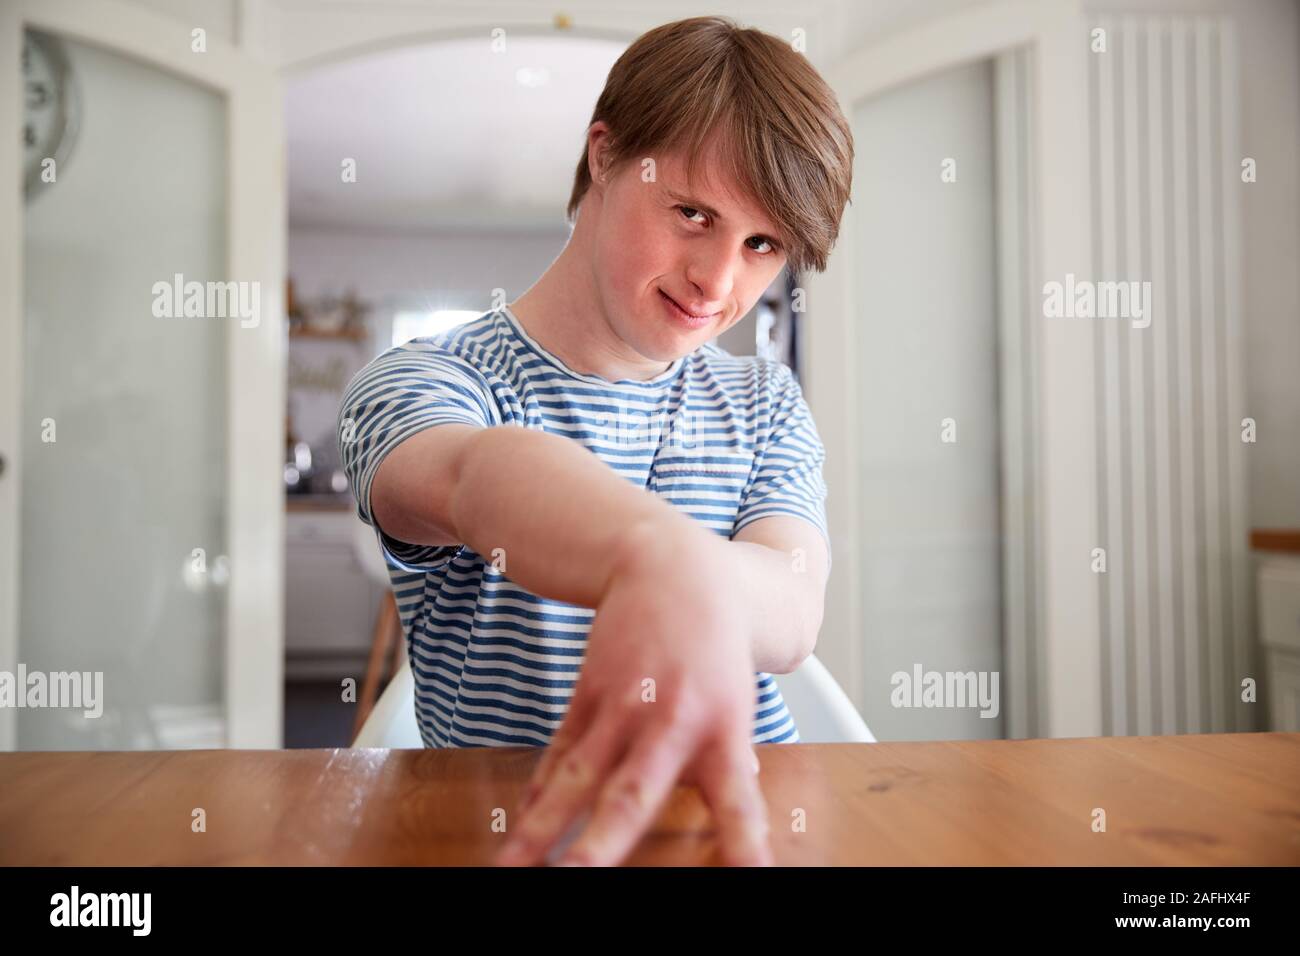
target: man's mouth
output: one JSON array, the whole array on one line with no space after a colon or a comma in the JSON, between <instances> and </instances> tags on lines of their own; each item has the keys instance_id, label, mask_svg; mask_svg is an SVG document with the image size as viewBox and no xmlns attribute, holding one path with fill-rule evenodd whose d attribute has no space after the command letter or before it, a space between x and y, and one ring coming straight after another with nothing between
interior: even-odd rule
<instances>
[{"instance_id":1,"label":"man's mouth","mask_svg":"<svg viewBox=\"0 0 1300 956\"><path fill-rule=\"evenodd\" d=\"M717 315L717 313L701 314L691 312L684 308L674 299L660 289L659 292L671 314L689 327L700 328Z\"/></svg>"}]
</instances>

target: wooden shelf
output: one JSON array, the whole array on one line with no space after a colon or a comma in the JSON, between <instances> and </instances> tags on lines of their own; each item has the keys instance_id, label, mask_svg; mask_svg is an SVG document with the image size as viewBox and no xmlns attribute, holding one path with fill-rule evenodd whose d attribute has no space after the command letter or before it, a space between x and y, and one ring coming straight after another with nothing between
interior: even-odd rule
<instances>
[{"instance_id":1,"label":"wooden shelf","mask_svg":"<svg viewBox=\"0 0 1300 956\"><path fill-rule=\"evenodd\" d=\"M332 340L342 340L362 342L368 338L368 332L364 330L345 331L347 330L328 331L305 328L306 329L291 329L289 333L291 338L323 339Z\"/></svg>"},{"instance_id":2,"label":"wooden shelf","mask_svg":"<svg viewBox=\"0 0 1300 956\"><path fill-rule=\"evenodd\" d=\"M1252 529L1250 536L1250 545L1252 549L1257 550L1300 554L1300 529Z\"/></svg>"},{"instance_id":3,"label":"wooden shelf","mask_svg":"<svg viewBox=\"0 0 1300 956\"><path fill-rule=\"evenodd\" d=\"M355 506L355 501L350 494L329 495L325 494L296 494L285 494L286 512L324 512L347 511Z\"/></svg>"}]
</instances>

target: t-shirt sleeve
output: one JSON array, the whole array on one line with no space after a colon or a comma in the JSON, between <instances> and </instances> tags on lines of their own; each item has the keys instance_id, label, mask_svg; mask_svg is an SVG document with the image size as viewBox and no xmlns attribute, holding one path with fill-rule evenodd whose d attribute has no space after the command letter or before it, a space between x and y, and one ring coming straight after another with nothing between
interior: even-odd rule
<instances>
[{"instance_id":1,"label":"t-shirt sleeve","mask_svg":"<svg viewBox=\"0 0 1300 956\"><path fill-rule=\"evenodd\" d=\"M821 533L826 542L829 562L831 549L825 510L826 486L823 475L825 451L800 386L787 365L772 361L773 373L769 380L771 398L768 404L770 416L765 439L758 448L753 476L743 495L733 528L733 536L753 521L775 515L792 515L812 523Z\"/></svg>"},{"instance_id":2,"label":"t-shirt sleeve","mask_svg":"<svg viewBox=\"0 0 1300 956\"><path fill-rule=\"evenodd\" d=\"M458 423L486 427L500 423L500 414L486 376L467 360L431 343L419 341L392 348L375 358L355 375L345 390L337 421L337 437L342 464L357 503L357 517L374 528L389 564L408 571L430 571L448 562L464 545L429 546L407 543L389 535L375 523L370 506L371 485L381 463L395 447L420 431L444 423Z\"/></svg>"}]
</instances>

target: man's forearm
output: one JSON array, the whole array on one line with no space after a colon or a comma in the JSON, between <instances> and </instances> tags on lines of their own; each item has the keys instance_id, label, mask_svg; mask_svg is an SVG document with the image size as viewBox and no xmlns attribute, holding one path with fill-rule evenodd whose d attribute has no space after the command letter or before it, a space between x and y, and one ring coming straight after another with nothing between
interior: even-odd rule
<instances>
[{"instance_id":1,"label":"man's forearm","mask_svg":"<svg viewBox=\"0 0 1300 956\"><path fill-rule=\"evenodd\" d=\"M807 579L795 572L788 554L753 542L726 541L655 495L633 485L576 442L557 436L514 426L483 429L465 448L451 501L451 517L458 536L489 562L503 558L503 573L539 595L585 607L596 607L621 556L640 542L669 538L683 555L695 548L715 547L742 583L741 602L750 621L755 670L787 674L812 650L821 617L821 595L812 595Z\"/></svg>"},{"instance_id":2,"label":"man's forearm","mask_svg":"<svg viewBox=\"0 0 1300 956\"><path fill-rule=\"evenodd\" d=\"M808 575L800 573L791 555L762 544L745 541L731 541L726 545L735 552L729 559L742 565L741 576L746 589L746 608L752 623L751 632L756 670L774 673L790 673L813 651L823 615L823 594L812 586Z\"/></svg>"},{"instance_id":3,"label":"man's forearm","mask_svg":"<svg viewBox=\"0 0 1300 956\"><path fill-rule=\"evenodd\" d=\"M630 534L649 525L656 536L680 541L683 549L710 546L711 532L657 496L623 479L592 453L572 440L520 426L484 428L463 449L449 514L459 537L489 562L502 558L506 576L539 595L585 607L595 607L603 594L616 561Z\"/></svg>"}]
</instances>

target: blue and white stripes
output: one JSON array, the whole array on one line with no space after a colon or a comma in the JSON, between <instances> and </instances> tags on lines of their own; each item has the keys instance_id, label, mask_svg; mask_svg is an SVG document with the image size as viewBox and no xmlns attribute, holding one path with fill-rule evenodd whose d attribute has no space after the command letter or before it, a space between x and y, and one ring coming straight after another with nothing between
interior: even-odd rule
<instances>
[{"instance_id":1,"label":"blue and white stripes","mask_svg":"<svg viewBox=\"0 0 1300 956\"><path fill-rule=\"evenodd\" d=\"M652 491L725 538L761 517L789 513L813 523L827 538L822 471L824 451L797 382L781 362L731 355L713 345L703 346L651 381L612 381L575 372L530 337L507 307L438 336L414 340L381 354L352 378L339 413L339 445L361 519L375 527L369 508L370 484L384 456L411 435L433 425L454 422L483 426L512 425L544 430L579 442L627 480ZM389 567L415 680L417 715L426 746L545 745L561 722L581 665L594 611L532 594L466 546L424 547L399 541L375 528ZM757 674L753 742L798 741L798 733L771 675Z\"/></svg>"}]
</instances>

